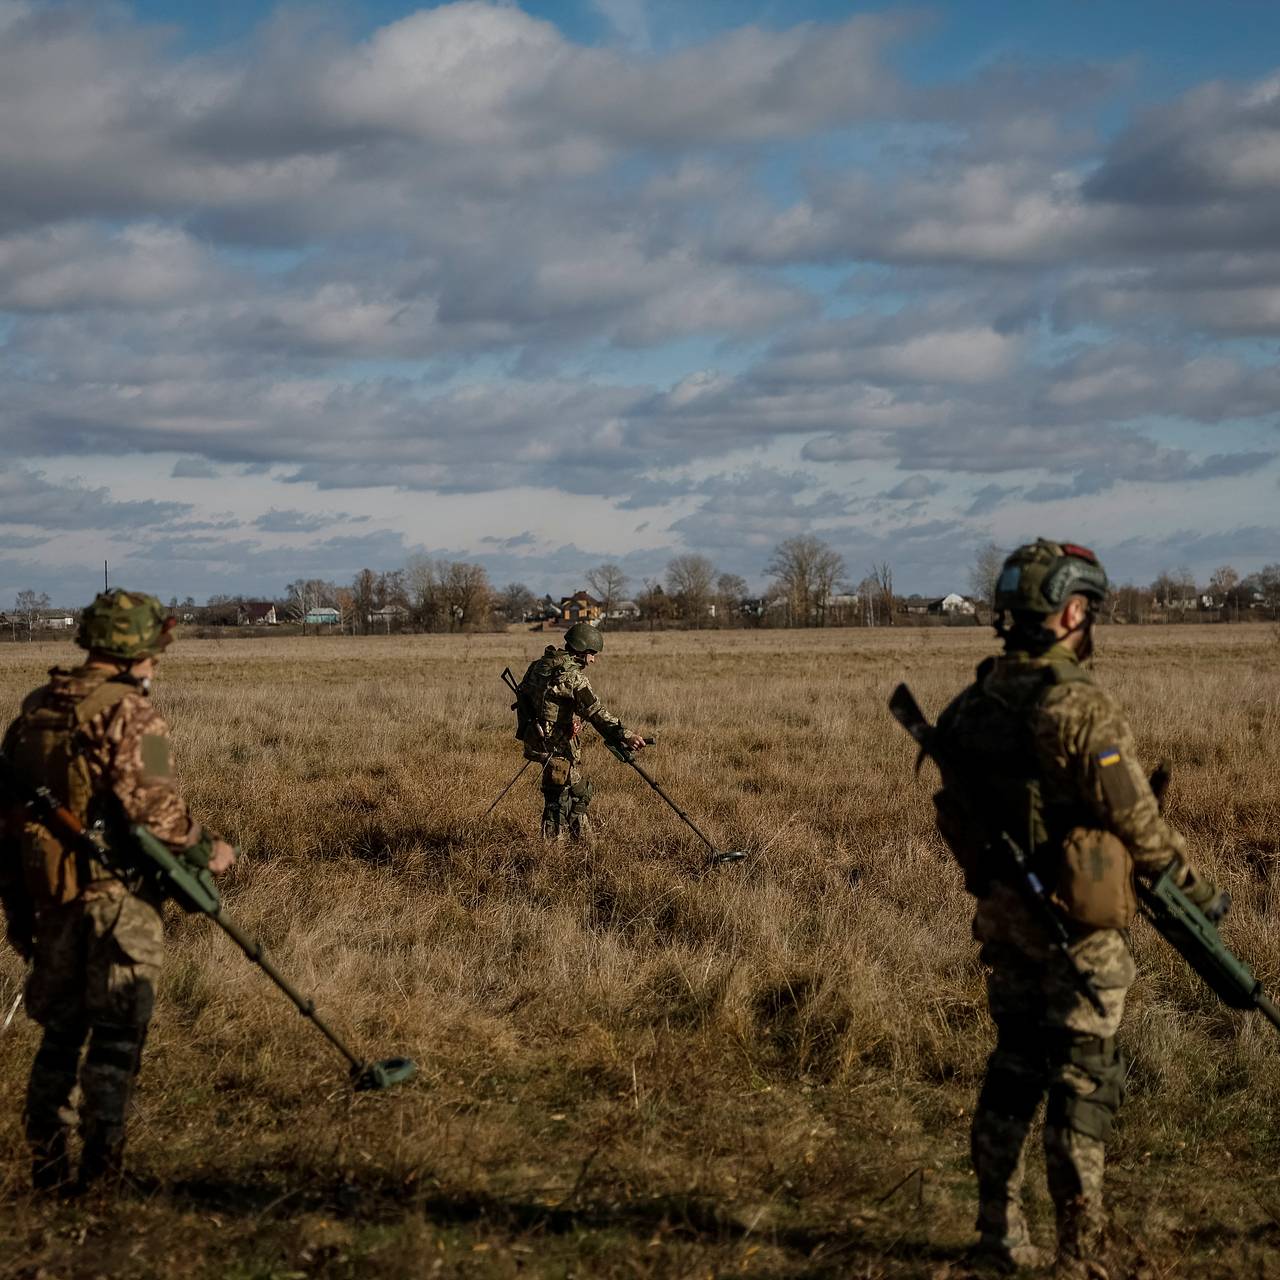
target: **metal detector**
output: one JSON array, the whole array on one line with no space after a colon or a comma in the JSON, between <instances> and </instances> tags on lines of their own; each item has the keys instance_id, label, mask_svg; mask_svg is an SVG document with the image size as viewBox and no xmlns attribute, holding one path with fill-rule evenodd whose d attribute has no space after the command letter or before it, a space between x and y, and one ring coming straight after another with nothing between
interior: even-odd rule
<instances>
[{"instance_id":1,"label":"metal detector","mask_svg":"<svg viewBox=\"0 0 1280 1280\"><path fill-rule=\"evenodd\" d=\"M175 856L169 848L146 828L137 824L130 828L136 858L127 864L107 844L100 830L88 828L45 787L32 787L0 754L0 789L9 791L20 806L32 812L39 822L54 832L63 843L110 868L125 881L143 874L188 912L198 912L211 918L262 971L270 978L348 1061L353 1087L358 1090L380 1090L412 1079L418 1068L409 1058L390 1058L372 1062L358 1057L315 1012L314 1002L297 991L272 964L260 943L248 937L222 910L221 898L208 869L199 869Z\"/></svg>"},{"instance_id":2,"label":"metal detector","mask_svg":"<svg viewBox=\"0 0 1280 1280\"><path fill-rule=\"evenodd\" d=\"M605 739L606 746L617 759L633 768L660 797L695 834L711 853L709 864L715 865L742 862L748 855L744 850L721 851L706 837L689 816L663 789L660 785L636 760L635 754L622 740ZM656 744L656 737L647 737L642 740L648 745Z\"/></svg>"}]
</instances>

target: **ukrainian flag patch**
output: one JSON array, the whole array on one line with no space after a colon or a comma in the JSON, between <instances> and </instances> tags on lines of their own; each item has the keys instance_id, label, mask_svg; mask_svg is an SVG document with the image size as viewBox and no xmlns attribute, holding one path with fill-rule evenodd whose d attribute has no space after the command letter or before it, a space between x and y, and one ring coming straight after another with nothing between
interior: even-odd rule
<instances>
[{"instance_id":1,"label":"ukrainian flag patch","mask_svg":"<svg viewBox=\"0 0 1280 1280\"><path fill-rule=\"evenodd\" d=\"M1111 766L1120 763L1121 756L1117 748L1111 747L1097 753L1096 757L1098 764L1103 767Z\"/></svg>"}]
</instances>

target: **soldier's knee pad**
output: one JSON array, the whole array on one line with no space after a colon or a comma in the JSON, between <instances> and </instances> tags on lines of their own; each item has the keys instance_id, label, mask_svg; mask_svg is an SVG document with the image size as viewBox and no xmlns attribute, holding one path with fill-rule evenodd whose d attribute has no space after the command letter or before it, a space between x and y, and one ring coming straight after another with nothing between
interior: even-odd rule
<instances>
[{"instance_id":1,"label":"soldier's knee pad","mask_svg":"<svg viewBox=\"0 0 1280 1280\"><path fill-rule=\"evenodd\" d=\"M1046 1127L1069 1129L1083 1136L1103 1142L1107 1141L1124 1095L1125 1064L1114 1037L1104 1038L1079 1036L1069 1039L1056 1067L1050 1088L1046 1119Z\"/></svg>"},{"instance_id":2,"label":"soldier's knee pad","mask_svg":"<svg viewBox=\"0 0 1280 1280\"><path fill-rule=\"evenodd\" d=\"M580 779L569 787L568 793L571 798L572 809L576 812L583 812L589 807L593 794L593 785L588 779Z\"/></svg>"},{"instance_id":3,"label":"soldier's knee pad","mask_svg":"<svg viewBox=\"0 0 1280 1280\"><path fill-rule=\"evenodd\" d=\"M98 1024L93 1027L85 1060L86 1071L105 1070L131 1076L139 1069L142 1048L145 1037L145 1028L115 1024Z\"/></svg>"}]
</instances>

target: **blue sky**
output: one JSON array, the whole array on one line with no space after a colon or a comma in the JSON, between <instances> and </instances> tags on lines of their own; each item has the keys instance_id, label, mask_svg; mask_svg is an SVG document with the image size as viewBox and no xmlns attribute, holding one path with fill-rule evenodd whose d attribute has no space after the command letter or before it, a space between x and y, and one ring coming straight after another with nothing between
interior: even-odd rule
<instances>
[{"instance_id":1,"label":"blue sky","mask_svg":"<svg viewBox=\"0 0 1280 1280\"><path fill-rule=\"evenodd\" d=\"M1092 543L1121 581L1186 567L1202 580L1224 562L1246 572L1280 559L1276 433L1280 402L1280 9L1269 3L965 3L901 6L723 0L293 4L61 4L0 0L0 269L0 606L29 586L71 605L90 595L107 555L120 579L169 595L276 594L298 576L348 580L359 568L395 569L422 555L480 560L497 582L568 591L601 560L621 562L638 585L690 550L759 585L779 539L814 532L844 554L851 584L886 559L907 591L962 589L979 548L1044 533Z\"/></svg>"}]
</instances>

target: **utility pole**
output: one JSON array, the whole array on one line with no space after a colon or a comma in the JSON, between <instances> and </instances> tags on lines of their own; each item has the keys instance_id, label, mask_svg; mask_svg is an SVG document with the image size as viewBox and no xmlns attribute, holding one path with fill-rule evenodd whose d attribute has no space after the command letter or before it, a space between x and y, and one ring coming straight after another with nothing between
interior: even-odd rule
<instances>
[{"instance_id":1,"label":"utility pole","mask_svg":"<svg viewBox=\"0 0 1280 1280\"><path fill-rule=\"evenodd\" d=\"M108 567L107 560L104 559L104 594L109 590Z\"/></svg>"}]
</instances>

